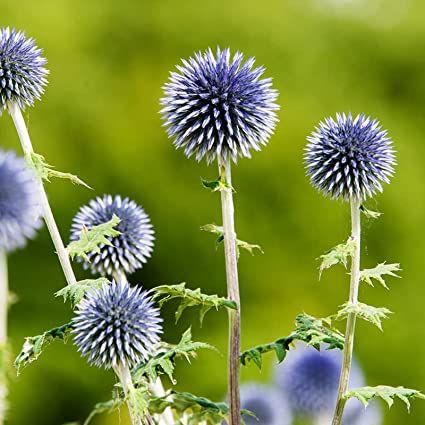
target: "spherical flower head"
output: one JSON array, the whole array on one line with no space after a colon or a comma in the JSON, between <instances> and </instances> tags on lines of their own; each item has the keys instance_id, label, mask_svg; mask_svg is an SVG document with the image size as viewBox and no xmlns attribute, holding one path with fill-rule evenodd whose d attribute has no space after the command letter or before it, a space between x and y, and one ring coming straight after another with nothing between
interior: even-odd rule
<instances>
[{"instance_id":1,"label":"spherical flower head","mask_svg":"<svg viewBox=\"0 0 425 425\"><path fill-rule=\"evenodd\" d=\"M328 350L324 347L319 351L309 346L297 345L296 349L289 352L285 361L276 368L276 384L281 390L295 414L301 417L307 417L311 419L320 419L332 417L335 408L342 360L342 352L338 350ZM347 403L343 421L344 425L357 425L357 421L364 409L359 401L351 398ZM349 387L354 388L364 386L364 377L358 365L354 362L351 370Z\"/></svg>"},{"instance_id":2,"label":"spherical flower head","mask_svg":"<svg viewBox=\"0 0 425 425\"><path fill-rule=\"evenodd\" d=\"M139 287L130 287L128 283L119 283L114 282L104 284L101 288L90 293L78 304L73 323L74 342L83 356L87 357L90 364L108 369L122 365L130 368L149 359L160 340L159 336L162 332L160 313L153 303L149 292L143 290Z\"/></svg>"},{"instance_id":3,"label":"spherical flower head","mask_svg":"<svg viewBox=\"0 0 425 425\"><path fill-rule=\"evenodd\" d=\"M27 106L32 106L36 100L39 100L44 92L44 88L47 83L47 79L48 71L45 67L47 61L42 55L42 51L35 45L35 41L31 38L27 38L24 33L14 29L2 28L0 31L0 114L7 106L7 102L15 102L22 110Z\"/></svg>"},{"instance_id":4,"label":"spherical flower head","mask_svg":"<svg viewBox=\"0 0 425 425\"><path fill-rule=\"evenodd\" d=\"M273 89L270 78L260 78L264 72L264 67L254 67L254 57L243 63L243 55L238 52L232 58L229 49L218 50L215 55L210 49L205 52L200 52L188 60L182 60L182 65L177 67L178 72L172 72L168 83L163 86L165 95L160 102L164 106L161 111L169 136L175 140L175 147L183 149L187 157L194 155L198 161L205 157L209 164L217 157L223 160L230 158L236 161L238 157L250 157L251 150L257 151L266 144L273 132L277 121L276 111L278 107L275 103L277 96L277 91Z\"/></svg>"},{"instance_id":5,"label":"spherical flower head","mask_svg":"<svg viewBox=\"0 0 425 425\"><path fill-rule=\"evenodd\" d=\"M5 152L0 150L0 249L10 252L18 248L25 246L27 240L33 238L42 224L41 217L41 209L38 199L38 183L35 175L28 167L24 159L16 156L12 151Z\"/></svg>"},{"instance_id":6,"label":"spherical flower head","mask_svg":"<svg viewBox=\"0 0 425 425\"><path fill-rule=\"evenodd\" d=\"M336 119L328 118L317 127L308 140L305 155L305 161L307 172L312 184L320 191L333 198L354 199L359 201L372 196L377 192L383 192L382 183L388 183L394 172L395 157L391 139L387 136L387 131L382 129L378 121L361 114L353 118L351 114L337 114Z\"/></svg>"},{"instance_id":7,"label":"spherical flower head","mask_svg":"<svg viewBox=\"0 0 425 425\"><path fill-rule=\"evenodd\" d=\"M114 237L107 237L112 245L100 245L100 252L94 252L88 253L89 262L81 260L85 269L90 269L94 275L98 273L102 275L113 276L115 272L132 273L143 266L151 255L154 244L154 231L149 218L143 208L130 199L119 196L104 195L91 201L80 209L73 220L71 231L71 241L79 240L83 229L89 230L95 226L103 224L111 220L115 214L120 220L116 228L121 234Z\"/></svg>"},{"instance_id":8,"label":"spherical flower head","mask_svg":"<svg viewBox=\"0 0 425 425\"><path fill-rule=\"evenodd\" d=\"M252 412L256 417L245 414L243 415L243 419L246 425L290 425L292 422L292 413L287 402L276 389L268 386L254 383L242 385L240 392L241 402L241 408Z\"/></svg>"}]
</instances>

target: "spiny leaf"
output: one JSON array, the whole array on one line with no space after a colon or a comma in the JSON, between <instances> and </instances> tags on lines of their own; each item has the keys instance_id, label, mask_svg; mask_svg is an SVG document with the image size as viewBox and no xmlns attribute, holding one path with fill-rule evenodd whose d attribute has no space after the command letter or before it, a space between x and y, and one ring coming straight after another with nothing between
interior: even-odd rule
<instances>
[{"instance_id":1,"label":"spiny leaf","mask_svg":"<svg viewBox=\"0 0 425 425\"><path fill-rule=\"evenodd\" d=\"M196 306L200 306L200 316L201 326L206 313L213 308L217 310L222 307L225 307L229 309L237 309L237 306L235 302L225 298L214 295L202 294L200 288L193 290L185 287L186 283L183 283L175 285L167 285L159 286L153 289L155 293L153 298L157 300L158 304L161 306L168 301L177 298L181 299L175 314L176 322L179 320L184 310L189 307Z\"/></svg>"},{"instance_id":2,"label":"spiny leaf","mask_svg":"<svg viewBox=\"0 0 425 425\"><path fill-rule=\"evenodd\" d=\"M137 417L142 418L148 413L148 408L149 404L150 394L148 387L146 383L142 384L144 385L140 385L136 388L131 388L127 396L128 403L133 413L133 416Z\"/></svg>"},{"instance_id":3,"label":"spiny leaf","mask_svg":"<svg viewBox=\"0 0 425 425\"><path fill-rule=\"evenodd\" d=\"M37 360L45 348L55 340L67 341L66 340L72 328L73 324L71 322L47 331L40 335L25 338L25 341L21 350L14 363L14 365L17 370L17 374L19 375L23 369L33 362Z\"/></svg>"},{"instance_id":4,"label":"spiny leaf","mask_svg":"<svg viewBox=\"0 0 425 425\"><path fill-rule=\"evenodd\" d=\"M185 331L177 345L165 344L159 349L157 354L147 362L136 367L132 372L133 379L135 383L138 383L144 376L154 382L160 374L166 374L174 385L176 382L173 376L176 360L181 357L185 359L190 363L191 359L196 358L198 349L208 349L217 350L209 344L201 342L196 342L192 341L191 328Z\"/></svg>"},{"instance_id":5,"label":"spiny leaf","mask_svg":"<svg viewBox=\"0 0 425 425\"><path fill-rule=\"evenodd\" d=\"M77 176L69 173L66 173L54 170L54 167L46 162L44 157L42 155L32 152L29 157L28 161L30 165L35 171L40 178L49 182L51 178L58 178L70 180L74 184L81 185L89 189L93 189L83 181Z\"/></svg>"},{"instance_id":6,"label":"spiny leaf","mask_svg":"<svg viewBox=\"0 0 425 425\"><path fill-rule=\"evenodd\" d=\"M379 283L387 289L389 289L383 277L385 275L393 276L394 277L399 278L401 277L394 273L401 271L400 264L396 263L392 264L386 264L385 262L377 265L375 268L362 270L360 273L360 281L363 281L372 286L374 286L372 280L372 279L376 279Z\"/></svg>"},{"instance_id":7,"label":"spiny leaf","mask_svg":"<svg viewBox=\"0 0 425 425\"><path fill-rule=\"evenodd\" d=\"M93 252L99 253L102 245L112 246L112 244L107 237L115 237L121 234L120 232L114 228L120 223L120 219L115 215L113 215L112 219L105 223L95 226L88 230L88 229L84 227L81 232L80 239L72 242L68 245L67 250L71 258L73 259L78 256L89 262L87 254Z\"/></svg>"},{"instance_id":8,"label":"spiny leaf","mask_svg":"<svg viewBox=\"0 0 425 425\"><path fill-rule=\"evenodd\" d=\"M124 405L125 401L125 397L121 396L118 391L114 390L112 399L105 402L101 402L96 404L84 423L84 425L89 425L93 418L98 415L105 413L109 414L114 412L114 411L118 410Z\"/></svg>"},{"instance_id":9,"label":"spiny leaf","mask_svg":"<svg viewBox=\"0 0 425 425\"><path fill-rule=\"evenodd\" d=\"M205 180L201 178L202 184L205 188L209 189L213 192L226 190L230 190L233 192L235 192L233 188L230 184L228 184L224 178L220 177L215 180Z\"/></svg>"},{"instance_id":10,"label":"spiny leaf","mask_svg":"<svg viewBox=\"0 0 425 425\"><path fill-rule=\"evenodd\" d=\"M416 390L405 388L401 386L395 387L381 385L374 387L363 387L350 390L344 395L344 399L355 398L359 400L367 407L371 399L378 397L382 398L387 403L390 408L393 404L395 398L398 398L406 404L408 411L410 411L410 399L418 398L425 400L425 395Z\"/></svg>"},{"instance_id":11,"label":"spiny leaf","mask_svg":"<svg viewBox=\"0 0 425 425\"><path fill-rule=\"evenodd\" d=\"M54 294L57 297L62 296L65 302L70 301L73 307L74 307L84 298L85 294L89 292L102 287L106 283L108 283L108 279L102 277L97 279L89 279L83 280L73 284L66 286Z\"/></svg>"},{"instance_id":12,"label":"spiny leaf","mask_svg":"<svg viewBox=\"0 0 425 425\"><path fill-rule=\"evenodd\" d=\"M342 264L347 267L348 258L352 256L356 247L356 244L354 239L350 237L345 243L336 246L320 257L322 259L321 264L319 270L319 275L320 277L324 270L329 268L337 264Z\"/></svg>"},{"instance_id":13,"label":"spiny leaf","mask_svg":"<svg viewBox=\"0 0 425 425\"><path fill-rule=\"evenodd\" d=\"M290 345L296 340L301 341L319 350L322 344L328 344L327 349L342 349L344 344L344 335L337 330L331 327L329 319L318 319L306 314L301 314L296 317L296 328L289 336L281 338L271 343L259 345L243 352L240 357L240 361L244 366L250 361L254 362L260 370L262 367L262 355L269 352L274 351L279 364L285 359L287 353L290 349Z\"/></svg>"},{"instance_id":14,"label":"spiny leaf","mask_svg":"<svg viewBox=\"0 0 425 425\"><path fill-rule=\"evenodd\" d=\"M389 314L393 314L391 311L384 307L379 308L362 303L359 302L355 303L348 302L343 304L335 317L335 320L343 320L347 318L350 314L354 314L362 319L370 322L376 326L382 331L382 319L387 319Z\"/></svg>"},{"instance_id":15,"label":"spiny leaf","mask_svg":"<svg viewBox=\"0 0 425 425\"><path fill-rule=\"evenodd\" d=\"M360 209L364 215L368 218L373 219L377 219L383 214L380 212L374 211L367 209L363 204L362 206L361 204Z\"/></svg>"}]
</instances>

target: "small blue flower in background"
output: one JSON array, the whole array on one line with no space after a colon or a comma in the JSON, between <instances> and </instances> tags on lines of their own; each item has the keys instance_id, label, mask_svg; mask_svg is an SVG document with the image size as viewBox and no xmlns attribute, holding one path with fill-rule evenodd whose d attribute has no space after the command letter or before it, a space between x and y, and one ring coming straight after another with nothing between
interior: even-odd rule
<instances>
[{"instance_id":1,"label":"small blue flower in background","mask_svg":"<svg viewBox=\"0 0 425 425\"><path fill-rule=\"evenodd\" d=\"M27 38L23 32L16 31L15 29L3 28L0 31L0 114L6 107L7 101L16 102L22 110L27 106L32 106L36 100L39 100L44 92L44 88L47 83L47 79L48 71L45 66L47 62L45 58L41 56L42 52L36 45L32 38Z\"/></svg>"},{"instance_id":2,"label":"small blue flower in background","mask_svg":"<svg viewBox=\"0 0 425 425\"><path fill-rule=\"evenodd\" d=\"M87 357L90 364L108 369L122 365L130 368L149 359L160 340L159 336L162 332L161 319L159 309L154 305L149 292L143 290L139 287L130 287L128 283L107 283L101 288L90 293L79 303L73 321L74 325L73 329L74 341L82 355Z\"/></svg>"},{"instance_id":3,"label":"small blue flower in background","mask_svg":"<svg viewBox=\"0 0 425 425\"><path fill-rule=\"evenodd\" d=\"M93 274L99 273L103 275L111 276L116 272L132 273L143 266L151 255L154 244L154 231L149 218L143 208L130 199L119 196L104 195L93 200L81 208L74 218L71 229L71 241L78 240L84 227L89 230L93 227L110 221L115 214L121 220L116 229L122 233L118 237L109 238L112 246L106 245L100 246L100 253L88 253L90 262L83 262L84 268L91 270Z\"/></svg>"},{"instance_id":4,"label":"small blue flower in background","mask_svg":"<svg viewBox=\"0 0 425 425\"><path fill-rule=\"evenodd\" d=\"M225 160L230 157L234 162L239 157L250 157L250 150L258 151L265 145L273 132L277 121L276 111L278 107L275 103L278 93L273 89L270 78L261 79L264 67L253 68L255 58L250 58L243 64L243 54L237 53L231 58L229 49L217 49L216 55L210 49L205 52L200 52L188 60L182 60L182 65L177 67L178 72L172 72L168 83L164 85L165 96L160 100L163 107L161 111L170 137L175 139L175 147L183 149L187 157L194 155L198 161L205 157L209 164L217 157Z\"/></svg>"},{"instance_id":5,"label":"small blue flower in background","mask_svg":"<svg viewBox=\"0 0 425 425\"><path fill-rule=\"evenodd\" d=\"M38 183L35 175L28 167L24 158L17 157L15 153L10 151L6 152L0 150L0 248L8 252L25 246L27 240L34 237L37 230L42 226L41 215L41 210L38 200Z\"/></svg>"},{"instance_id":6,"label":"small blue flower in background","mask_svg":"<svg viewBox=\"0 0 425 425\"><path fill-rule=\"evenodd\" d=\"M382 129L378 121L361 114L353 118L351 114L337 114L336 120L328 118L321 122L311 136L307 138L308 142L305 155L305 162L308 175L314 187L333 198L342 198L347 200L353 198L360 200L372 196L378 191L383 191L382 184L388 183L394 172L395 156L391 140L387 134L387 131Z\"/></svg>"}]
</instances>

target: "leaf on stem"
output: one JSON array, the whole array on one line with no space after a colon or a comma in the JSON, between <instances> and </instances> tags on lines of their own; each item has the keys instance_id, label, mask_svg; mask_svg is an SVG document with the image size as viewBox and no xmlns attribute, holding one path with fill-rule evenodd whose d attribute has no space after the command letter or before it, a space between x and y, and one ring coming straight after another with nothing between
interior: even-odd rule
<instances>
[{"instance_id":1,"label":"leaf on stem","mask_svg":"<svg viewBox=\"0 0 425 425\"><path fill-rule=\"evenodd\" d=\"M401 271L400 265L399 263L387 264L385 262L377 265L375 268L362 270L360 273L360 281L363 281L372 286L373 286L373 279L377 280L384 288L389 289L383 277L383 276L388 275L393 277L400 278L401 277L395 273Z\"/></svg>"},{"instance_id":2,"label":"leaf on stem","mask_svg":"<svg viewBox=\"0 0 425 425\"><path fill-rule=\"evenodd\" d=\"M381 212L373 211L368 209L363 205L361 205L360 208L361 212L368 218L371 219L378 219L382 214Z\"/></svg>"},{"instance_id":3,"label":"leaf on stem","mask_svg":"<svg viewBox=\"0 0 425 425\"><path fill-rule=\"evenodd\" d=\"M226 190L230 190L233 192L235 192L234 188L229 184L226 181L223 177L219 177L215 180L206 180L201 178L202 184L205 188L209 189L213 192Z\"/></svg>"},{"instance_id":4,"label":"leaf on stem","mask_svg":"<svg viewBox=\"0 0 425 425\"><path fill-rule=\"evenodd\" d=\"M84 423L84 425L89 425L93 418L98 415L106 413L106 414L110 414L120 409L124 404L126 400L117 390L114 390L112 399L105 402L100 402L95 405L92 411L87 418Z\"/></svg>"},{"instance_id":5,"label":"leaf on stem","mask_svg":"<svg viewBox=\"0 0 425 425\"><path fill-rule=\"evenodd\" d=\"M323 255L320 256L321 262L319 269L319 279L323 272L323 271L337 264L343 264L344 267L347 267L348 258L353 256L356 246L355 240L351 237L344 243L336 246Z\"/></svg>"},{"instance_id":6,"label":"leaf on stem","mask_svg":"<svg viewBox=\"0 0 425 425\"><path fill-rule=\"evenodd\" d=\"M73 284L65 286L65 287L55 293L55 296L58 297L62 296L65 302L70 301L73 308L84 298L85 294L96 289L100 289L104 284L109 282L107 278L102 277L97 279L89 279L83 280Z\"/></svg>"}]
</instances>

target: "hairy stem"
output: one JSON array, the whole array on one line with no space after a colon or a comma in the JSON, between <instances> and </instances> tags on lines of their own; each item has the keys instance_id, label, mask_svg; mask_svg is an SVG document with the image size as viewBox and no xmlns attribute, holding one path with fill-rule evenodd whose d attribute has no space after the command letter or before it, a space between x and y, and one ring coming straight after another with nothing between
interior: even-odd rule
<instances>
[{"instance_id":1,"label":"hairy stem","mask_svg":"<svg viewBox=\"0 0 425 425\"><path fill-rule=\"evenodd\" d=\"M239 365L240 347L240 301L238 276L236 235L234 221L234 215L233 194L232 189L228 188L221 191L221 197L223 224L224 242L228 298L236 303L238 307L236 310L229 309L229 340L228 363L228 388L230 407L230 425L240 425L240 402L239 381L240 363ZM220 178L224 180L231 187L231 166L230 159L219 163Z\"/></svg>"},{"instance_id":2,"label":"hairy stem","mask_svg":"<svg viewBox=\"0 0 425 425\"><path fill-rule=\"evenodd\" d=\"M1 354L0 352L1 360L0 381L0 425L5 424L5 419L7 407L7 396L8 392L7 385L7 365L6 363L7 337L8 307L9 294L8 283L8 278L7 255L5 249L0 249L0 346Z\"/></svg>"},{"instance_id":3,"label":"hairy stem","mask_svg":"<svg viewBox=\"0 0 425 425\"><path fill-rule=\"evenodd\" d=\"M66 279L67 283L70 284L76 283L76 279L72 268L68 253L67 253L49 203L46 191L45 191L42 180L40 178L39 185L39 199L42 209L44 218ZM29 134L21 111L19 107L16 103L12 102L8 104L8 110L12 118L22 146L23 151L26 157L31 160L31 156L34 152Z\"/></svg>"},{"instance_id":4,"label":"hairy stem","mask_svg":"<svg viewBox=\"0 0 425 425\"><path fill-rule=\"evenodd\" d=\"M353 352L354 341L356 320L356 314L350 313L347 319L343 357L338 392L337 402L332 425L341 425L346 401L344 396L348 389ZM358 301L358 297L360 273L360 253L361 241L360 204L359 200L351 199L351 215L352 227L351 236L355 243L355 249L351 263L351 270L350 287L349 302L355 305Z\"/></svg>"}]
</instances>

